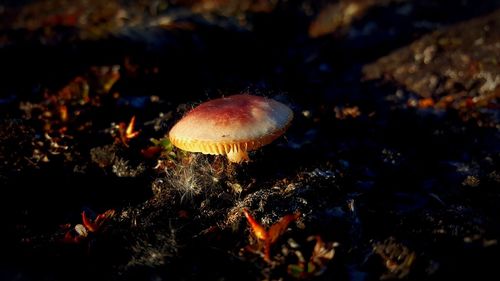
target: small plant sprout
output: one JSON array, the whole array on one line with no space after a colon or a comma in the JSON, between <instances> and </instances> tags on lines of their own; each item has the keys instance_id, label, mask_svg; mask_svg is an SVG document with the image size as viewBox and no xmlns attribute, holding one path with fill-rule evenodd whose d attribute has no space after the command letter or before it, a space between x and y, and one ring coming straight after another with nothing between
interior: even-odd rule
<instances>
[{"instance_id":1,"label":"small plant sprout","mask_svg":"<svg viewBox=\"0 0 500 281\"><path fill-rule=\"evenodd\" d=\"M151 138L150 140L153 145L141 150L141 154L146 158L150 159L157 158L157 164L154 168L155 170L162 171L170 170L179 165L184 165L185 157L187 152L179 150L174 150L174 147L168 138L157 139Z\"/></svg>"},{"instance_id":2,"label":"small plant sprout","mask_svg":"<svg viewBox=\"0 0 500 281\"><path fill-rule=\"evenodd\" d=\"M82 222L86 229L90 232L97 232L107 220L114 216L116 210L110 209L101 214L98 214L94 220L90 220L86 214L85 211L82 211Z\"/></svg>"},{"instance_id":3,"label":"small plant sprout","mask_svg":"<svg viewBox=\"0 0 500 281\"><path fill-rule=\"evenodd\" d=\"M145 158L150 159L161 155L167 158L175 159L177 155L173 151L173 146L168 139L168 138L157 139L151 138L150 141L153 144L141 150L141 153Z\"/></svg>"},{"instance_id":4,"label":"small plant sprout","mask_svg":"<svg viewBox=\"0 0 500 281\"><path fill-rule=\"evenodd\" d=\"M64 238L64 242L71 243L78 243L88 237L89 233L95 233L99 231L105 223L107 221L115 215L115 210L111 209L97 215L93 221L87 215L84 210L81 215L82 217L82 224L78 224L72 229L65 234Z\"/></svg>"},{"instance_id":5,"label":"small plant sprout","mask_svg":"<svg viewBox=\"0 0 500 281\"><path fill-rule=\"evenodd\" d=\"M276 101L262 97L245 94L240 94L221 98L205 102L188 112L169 132L169 138L174 146L187 151L218 155L226 155L230 162L239 163L249 160L247 152L261 147L272 142L287 130L293 118L293 112L288 106Z\"/></svg>"},{"instance_id":6,"label":"small plant sprout","mask_svg":"<svg viewBox=\"0 0 500 281\"><path fill-rule=\"evenodd\" d=\"M288 265L288 271L289 275L297 279L312 279L313 277L321 275L327 268L328 263L332 260L335 254L335 250L334 248L338 246L338 243L332 242L326 242L318 235L314 236L310 236L307 241L316 241L315 245L311 254L309 260L306 260L301 252L297 250L295 253L298 259L298 263Z\"/></svg>"},{"instance_id":7,"label":"small plant sprout","mask_svg":"<svg viewBox=\"0 0 500 281\"><path fill-rule=\"evenodd\" d=\"M135 116L133 116L128 124L122 122L117 126L119 137L117 140L119 141L127 147L130 140L138 136L140 132L141 131L135 131L134 126L135 128Z\"/></svg>"},{"instance_id":8,"label":"small plant sprout","mask_svg":"<svg viewBox=\"0 0 500 281\"><path fill-rule=\"evenodd\" d=\"M278 239L285 231L290 223L296 220L300 217L300 213L288 214L283 217L276 223L269 227L268 231L260 224L254 219L247 209L243 209L243 212L246 218L250 225L253 234L257 240L256 248L256 252L262 252L262 248L265 262L271 262L270 248Z\"/></svg>"}]
</instances>

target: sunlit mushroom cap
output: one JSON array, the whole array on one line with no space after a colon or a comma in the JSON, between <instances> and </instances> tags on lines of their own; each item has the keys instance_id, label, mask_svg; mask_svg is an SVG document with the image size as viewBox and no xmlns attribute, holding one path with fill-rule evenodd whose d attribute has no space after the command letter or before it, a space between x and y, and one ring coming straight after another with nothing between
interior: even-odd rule
<instances>
[{"instance_id":1,"label":"sunlit mushroom cap","mask_svg":"<svg viewBox=\"0 0 500 281\"><path fill-rule=\"evenodd\" d=\"M248 160L247 151L254 150L271 142L283 134L290 124L294 114L291 109L280 102L262 97L245 94L240 94L212 100L201 104L190 111L169 131L169 138L173 145L181 149L193 152L200 152L206 154L215 154L226 155L230 161L238 163Z\"/></svg>"}]
</instances>

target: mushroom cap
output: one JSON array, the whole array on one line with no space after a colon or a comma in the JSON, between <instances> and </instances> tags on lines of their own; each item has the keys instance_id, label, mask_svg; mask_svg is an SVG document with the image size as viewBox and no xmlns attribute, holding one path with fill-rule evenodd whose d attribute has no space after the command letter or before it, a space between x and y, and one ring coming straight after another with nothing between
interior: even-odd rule
<instances>
[{"instance_id":1,"label":"mushroom cap","mask_svg":"<svg viewBox=\"0 0 500 281\"><path fill-rule=\"evenodd\" d=\"M193 152L200 152L206 154L214 154L227 155L230 161L237 162L248 160L247 151L256 149L271 142L283 134L289 126L293 117L293 111L285 105L272 99L246 94L240 94L212 100L201 104L187 113L169 132L169 138L173 145L181 149Z\"/></svg>"}]
</instances>

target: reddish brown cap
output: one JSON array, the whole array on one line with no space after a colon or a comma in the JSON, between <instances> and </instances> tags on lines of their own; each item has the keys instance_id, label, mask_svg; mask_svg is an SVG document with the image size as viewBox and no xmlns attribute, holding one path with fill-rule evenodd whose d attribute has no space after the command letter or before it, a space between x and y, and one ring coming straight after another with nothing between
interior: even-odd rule
<instances>
[{"instance_id":1,"label":"reddish brown cap","mask_svg":"<svg viewBox=\"0 0 500 281\"><path fill-rule=\"evenodd\" d=\"M249 160L247 151L254 150L271 142L283 134L289 126L293 117L293 113L291 109L280 102L262 97L245 94L240 94L212 100L201 104L187 113L169 132L169 138L173 145L181 149L193 152L200 152L206 154L213 154L226 155L231 162L238 163Z\"/></svg>"}]
</instances>

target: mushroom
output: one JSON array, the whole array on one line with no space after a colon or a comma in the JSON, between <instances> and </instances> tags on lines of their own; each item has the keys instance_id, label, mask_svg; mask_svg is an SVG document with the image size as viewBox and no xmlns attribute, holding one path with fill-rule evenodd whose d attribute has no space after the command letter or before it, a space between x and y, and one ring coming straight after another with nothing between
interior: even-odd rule
<instances>
[{"instance_id":1,"label":"mushroom","mask_svg":"<svg viewBox=\"0 0 500 281\"><path fill-rule=\"evenodd\" d=\"M246 94L238 94L209 101L201 104L190 111L177 123L173 126L169 133L169 139L173 145L186 151L217 155L227 155L230 162L239 163L250 160L246 151L255 150L273 141L284 133L289 126L293 117L293 112L289 107L272 99Z\"/></svg>"}]
</instances>

